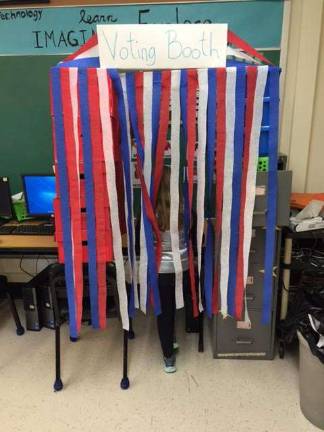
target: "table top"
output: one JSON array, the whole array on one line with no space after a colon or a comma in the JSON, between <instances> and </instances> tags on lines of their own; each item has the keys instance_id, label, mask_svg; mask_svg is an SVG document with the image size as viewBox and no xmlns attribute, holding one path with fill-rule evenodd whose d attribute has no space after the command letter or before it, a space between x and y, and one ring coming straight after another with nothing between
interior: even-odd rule
<instances>
[{"instance_id":1,"label":"table top","mask_svg":"<svg viewBox=\"0 0 324 432\"><path fill-rule=\"evenodd\" d=\"M54 235L46 236L48 235L0 235L0 255L36 255L58 255L58 246L55 240ZM126 235L122 235L122 244L124 248L127 247L127 240ZM33 221L29 220L24 223L27 224L38 224L44 222L37 221ZM15 225L20 224L16 221L10 221L7 225Z\"/></svg>"},{"instance_id":2,"label":"table top","mask_svg":"<svg viewBox=\"0 0 324 432\"><path fill-rule=\"evenodd\" d=\"M307 231L296 232L291 230L290 228L286 228L284 231L284 237L286 238L299 239L323 239L324 237L324 229L311 230Z\"/></svg>"},{"instance_id":3,"label":"table top","mask_svg":"<svg viewBox=\"0 0 324 432\"><path fill-rule=\"evenodd\" d=\"M18 252L22 250L38 251L42 251L57 252L57 244L53 236L37 235L0 235L0 250L3 254L4 251L10 252L14 250Z\"/></svg>"},{"instance_id":4,"label":"table top","mask_svg":"<svg viewBox=\"0 0 324 432\"><path fill-rule=\"evenodd\" d=\"M0 235L0 255L10 255L15 254L13 255L30 254L48 254L57 255L57 244L55 240L54 235L7 235ZM44 221L34 220L36 221L27 220L22 223L15 221L9 221L6 225L37 224L44 223Z\"/></svg>"}]
</instances>

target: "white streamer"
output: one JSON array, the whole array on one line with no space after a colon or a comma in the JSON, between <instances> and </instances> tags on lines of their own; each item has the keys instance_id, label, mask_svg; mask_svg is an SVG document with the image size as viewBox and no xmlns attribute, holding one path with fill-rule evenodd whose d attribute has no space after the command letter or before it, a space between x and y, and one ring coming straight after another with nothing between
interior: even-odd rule
<instances>
[{"instance_id":1,"label":"white streamer","mask_svg":"<svg viewBox=\"0 0 324 432\"><path fill-rule=\"evenodd\" d=\"M118 291L122 323L124 330L129 330L128 301L126 287L124 261L123 256L121 235L119 221L115 166L113 151L113 141L110 114L109 96L107 76L107 71L103 69L97 69L97 73L99 89L99 99L102 134L103 146L106 170L106 184L109 196L112 231L113 246L116 269L117 287Z\"/></svg>"},{"instance_id":2,"label":"white streamer","mask_svg":"<svg viewBox=\"0 0 324 432\"><path fill-rule=\"evenodd\" d=\"M183 290L183 275L179 243L179 181L180 149L180 70L173 70L171 73L171 92L170 96L171 100L171 138L170 142L171 150L171 163L170 186L170 230L172 251L175 275L175 290L176 308L178 309L184 307Z\"/></svg>"},{"instance_id":3,"label":"white streamer","mask_svg":"<svg viewBox=\"0 0 324 432\"><path fill-rule=\"evenodd\" d=\"M78 193L77 197L78 201L78 208L81 209L80 196L80 181L79 158L79 151L80 145L79 141L78 124L78 87L77 89L78 81L78 68L69 68L69 84L71 100L71 104L73 121L73 133L75 149L76 161L76 166L78 186ZM73 218L71 218L71 225L72 247L72 251L73 257L75 252L74 247L75 242L74 235L73 222L74 224ZM75 270L73 265L73 274L74 284L76 283L75 278Z\"/></svg>"},{"instance_id":4,"label":"white streamer","mask_svg":"<svg viewBox=\"0 0 324 432\"><path fill-rule=\"evenodd\" d=\"M259 144L264 101L264 95L268 73L268 66L260 66L256 68L258 69L254 99L253 117L250 141L249 162L248 167L246 187L246 199L244 217L244 228L243 251L243 265L244 287L247 281L249 256L252 234L252 224L255 201L256 180L259 149Z\"/></svg>"},{"instance_id":5,"label":"white streamer","mask_svg":"<svg viewBox=\"0 0 324 432\"><path fill-rule=\"evenodd\" d=\"M144 160L143 173L146 186L148 191L150 190L152 163L151 143L152 145L152 94L153 72L145 72L143 75L143 102L144 144L143 142L145 155ZM146 314L147 296L147 284L148 266L147 247L144 226L144 201L142 196L141 215L140 240L140 260L139 267L140 289L140 306L142 311Z\"/></svg>"},{"instance_id":6,"label":"white streamer","mask_svg":"<svg viewBox=\"0 0 324 432\"><path fill-rule=\"evenodd\" d=\"M133 281L134 291L134 295L135 307L138 308L139 306L138 291L137 286L138 282L137 271L137 264L135 248L135 228L134 224L133 203L133 177L132 174L130 179L131 185L130 191L131 195L131 204L130 215L132 227L133 237L133 248L132 252L128 246L128 259L127 261L128 271L131 276L131 280ZM126 78L125 74L121 74L121 83L123 91L124 100L126 115L127 138L128 142L130 159L132 154L130 130L129 112L129 108L126 87ZM128 226L127 221L128 215L129 209L128 211L127 198L125 193L125 211L127 231L128 233ZM131 253L133 256L133 270L131 264ZM128 237L129 239L129 232Z\"/></svg>"},{"instance_id":7,"label":"white streamer","mask_svg":"<svg viewBox=\"0 0 324 432\"><path fill-rule=\"evenodd\" d=\"M222 231L220 257L220 282L221 304L221 312L223 316L227 316L228 310L227 295L228 289L229 267L229 254L231 234L232 191L234 152L234 141L235 119L236 114L235 109L236 81L236 68L232 67L227 68L226 89L226 138L224 162L223 204L222 213Z\"/></svg>"}]
</instances>

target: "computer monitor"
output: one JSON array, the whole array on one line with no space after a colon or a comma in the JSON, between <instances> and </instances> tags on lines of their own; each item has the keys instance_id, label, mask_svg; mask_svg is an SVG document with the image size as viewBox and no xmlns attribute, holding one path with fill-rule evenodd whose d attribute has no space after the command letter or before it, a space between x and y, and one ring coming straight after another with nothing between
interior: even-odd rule
<instances>
[{"instance_id":1,"label":"computer monitor","mask_svg":"<svg viewBox=\"0 0 324 432\"><path fill-rule=\"evenodd\" d=\"M55 175L22 175L23 182L27 213L30 216L48 217L54 214L53 201L55 197L56 193L55 188Z\"/></svg>"},{"instance_id":2,"label":"computer monitor","mask_svg":"<svg viewBox=\"0 0 324 432\"><path fill-rule=\"evenodd\" d=\"M12 216L12 207L10 189L9 185L9 181L7 177L0 177L0 217L7 218L11 218Z\"/></svg>"}]
</instances>

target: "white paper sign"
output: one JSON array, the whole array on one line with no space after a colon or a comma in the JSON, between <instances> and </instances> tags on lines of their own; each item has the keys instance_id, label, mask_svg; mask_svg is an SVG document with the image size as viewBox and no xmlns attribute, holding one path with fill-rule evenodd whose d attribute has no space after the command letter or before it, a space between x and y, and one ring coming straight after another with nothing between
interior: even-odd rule
<instances>
[{"instance_id":1,"label":"white paper sign","mask_svg":"<svg viewBox=\"0 0 324 432\"><path fill-rule=\"evenodd\" d=\"M131 69L172 69L195 68L222 67L226 66L227 32L227 24L164 24L128 25L98 25L97 30L100 62L100 66L106 68Z\"/></svg>"}]
</instances>

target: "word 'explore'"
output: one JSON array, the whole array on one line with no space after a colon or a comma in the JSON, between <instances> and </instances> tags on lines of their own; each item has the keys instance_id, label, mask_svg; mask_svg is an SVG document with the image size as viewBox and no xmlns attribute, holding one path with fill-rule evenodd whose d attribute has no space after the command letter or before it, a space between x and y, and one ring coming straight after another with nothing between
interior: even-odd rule
<instances>
[{"instance_id":1,"label":"word 'explore'","mask_svg":"<svg viewBox=\"0 0 324 432\"><path fill-rule=\"evenodd\" d=\"M160 69L198 67L196 68L217 67L224 67L226 63L227 29L227 24L199 24L195 25L147 25L143 26L137 25L98 25L97 29L99 49L100 66L108 68L135 69Z\"/></svg>"}]
</instances>

